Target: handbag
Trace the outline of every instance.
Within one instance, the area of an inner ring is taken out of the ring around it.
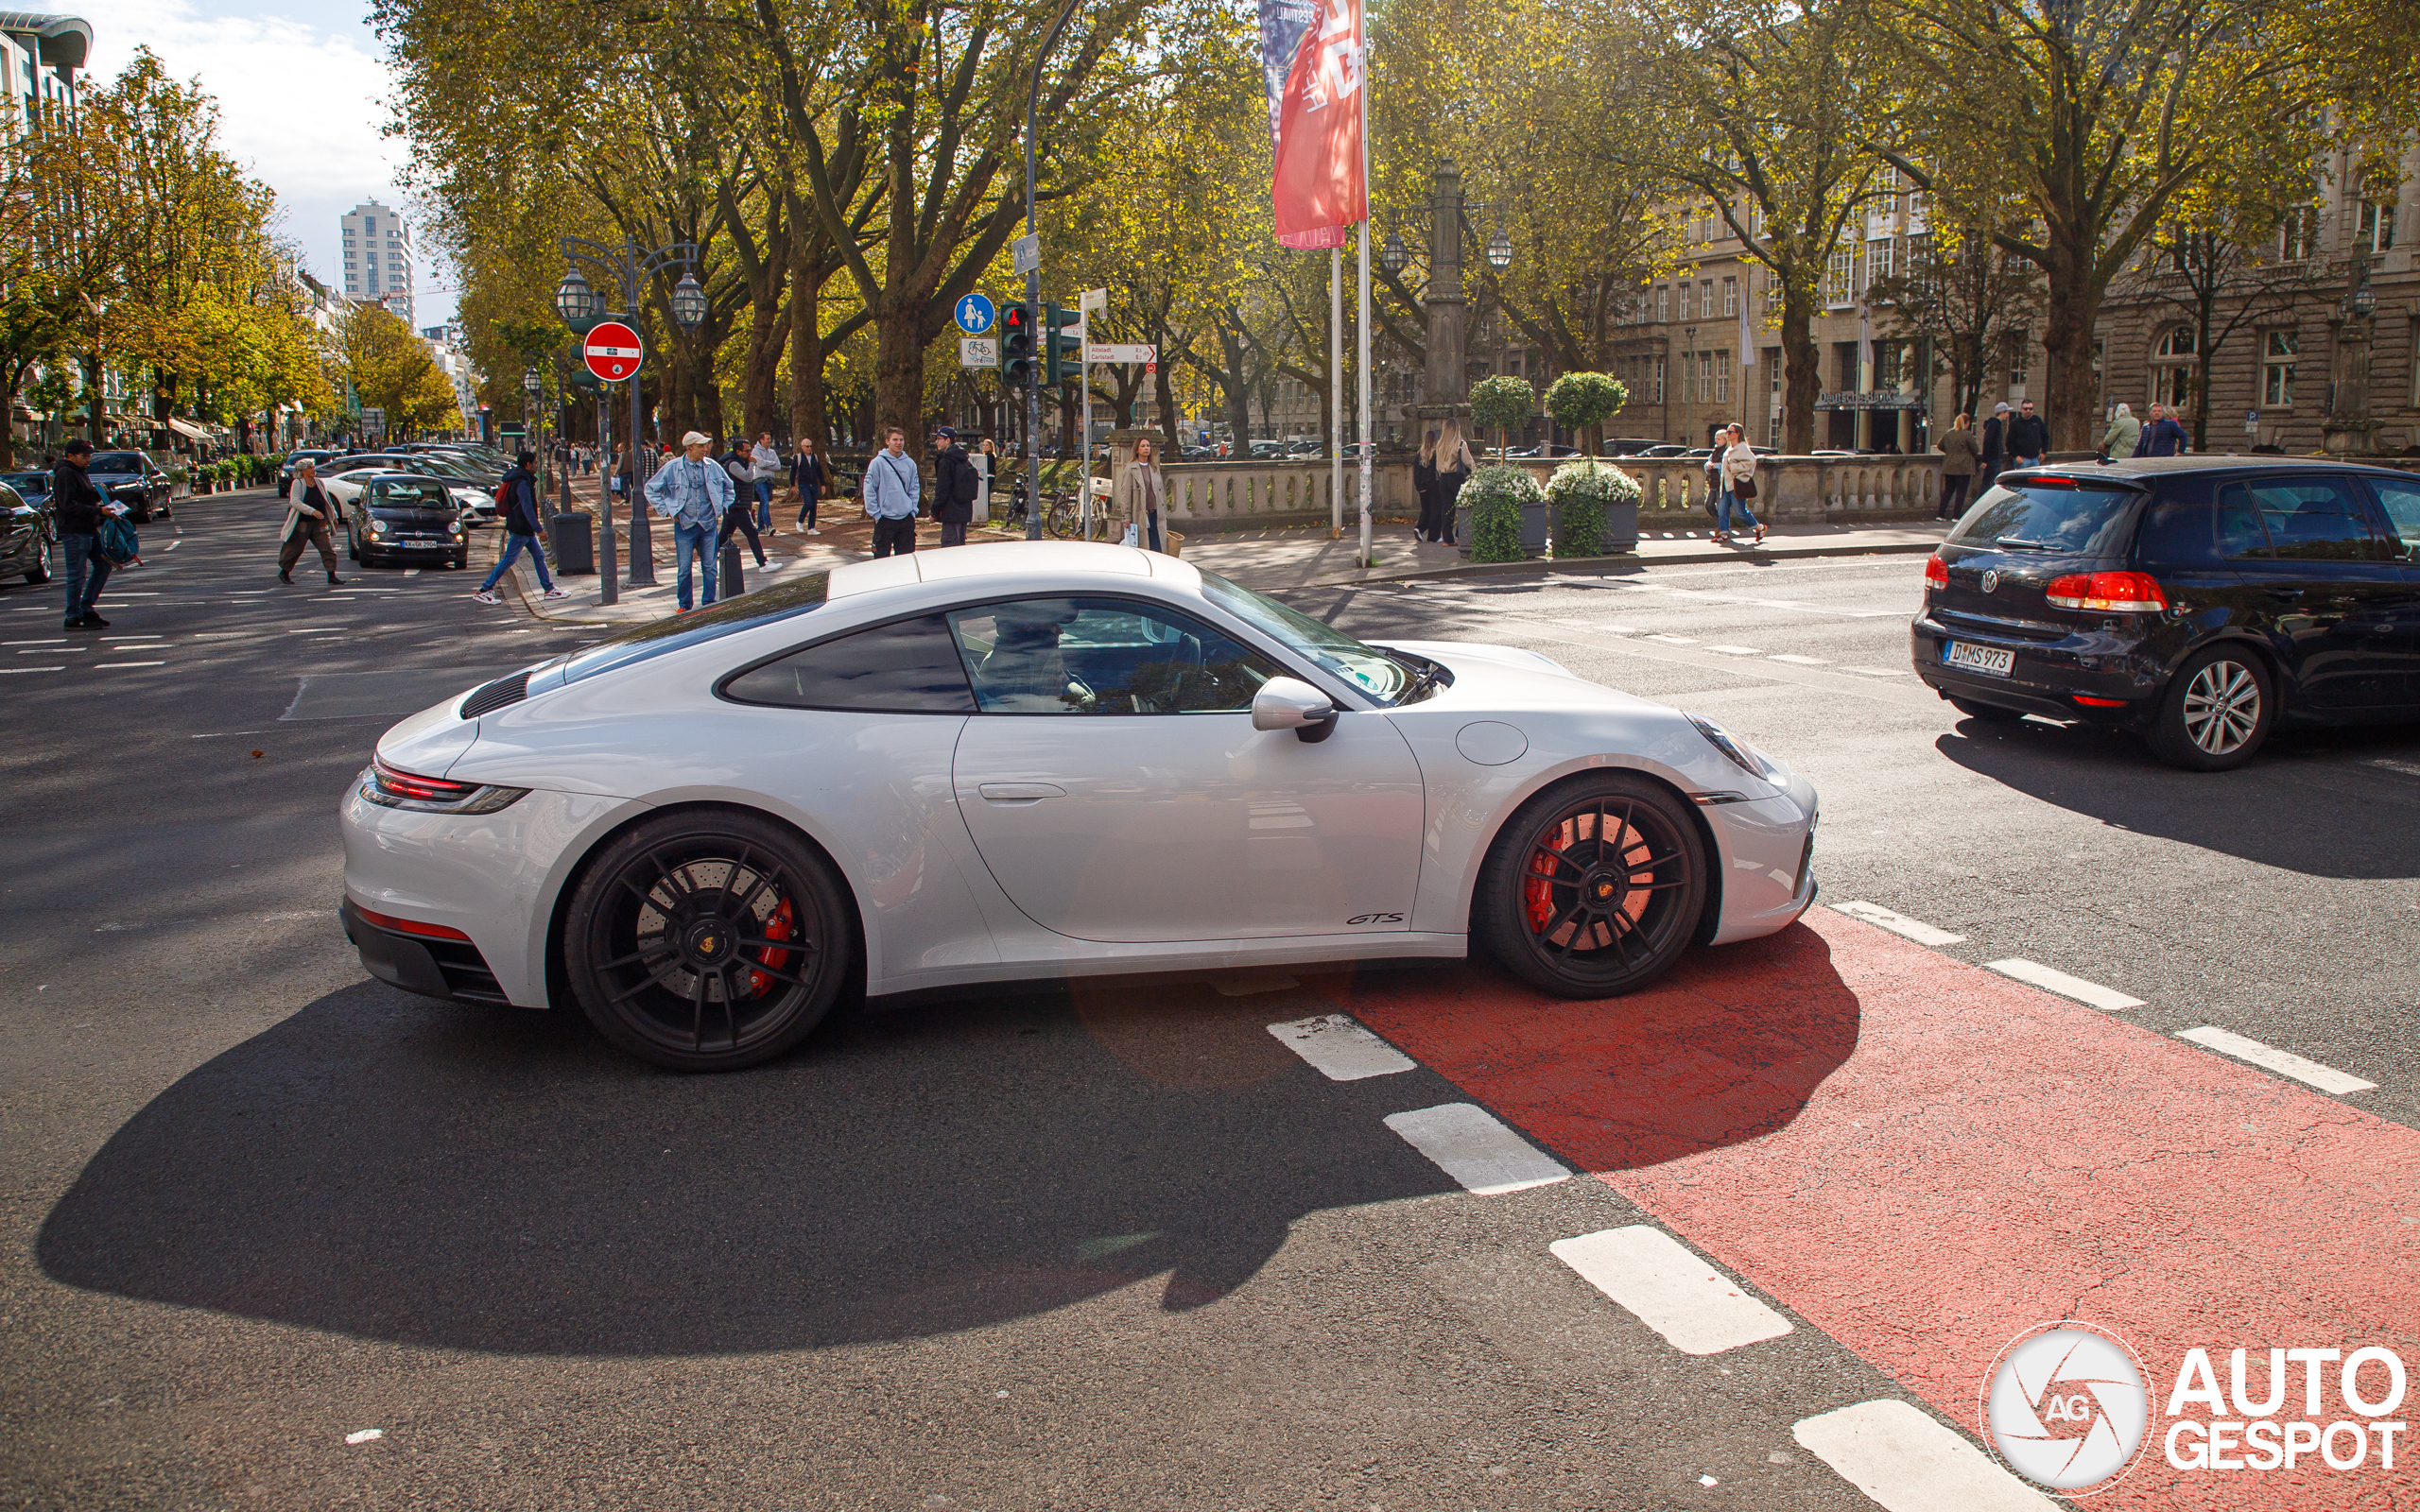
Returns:
[[[1135,523],[1129,521],[1124,527],[1121,543],[1128,547],[1137,547],[1139,543],[1139,527]]]
[[[1758,496],[1754,479],[1751,476],[1737,479],[1731,488],[1736,499],[1752,500]]]

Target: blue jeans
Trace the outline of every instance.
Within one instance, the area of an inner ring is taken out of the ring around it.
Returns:
[[[96,552],[97,534],[62,534],[60,539],[65,568],[65,619],[71,622],[91,611],[112,570],[112,563]]]
[[[710,524],[697,524],[682,522],[674,525],[677,570],[677,596],[679,608],[684,611],[692,609],[692,554],[700,559],[703,579],[703,603],[709,607],[716,602],[718,546],[716,527]]]
[[[1733,533],[1732,517],[1735,511],[1751,531],[1758,527],[1758,523],[1745,502],[1740,500],[1729,490],[1725,489],[1720,495],[1718,507],[1718,528],[1725,534]]]
[[[518,533],[508,533],[508,545],[478,591],[484,593],[493,589],[515,559],[526,548],[532,558],[543,590],[551,591],[554,587],[543,548],[536,537]]]
[[[756,524],[759,531],[769,531],[771,527],[770,501],[773,484],[770,479],[759,478],[752,482],[756,505]]]

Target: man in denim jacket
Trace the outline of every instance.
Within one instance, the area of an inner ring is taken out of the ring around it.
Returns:
[[[645,494],[655,511],[672,522],[676,547],[678,604],[683,613],[692,609],[691,562],[693,553],[702,560],[704,605],[716,602],[717,534],[724,511],[732,505],[735,490],[725,468],[707,457],[710,438],[693,430],[683,438],[683,455],[667,460],[645,484]]]

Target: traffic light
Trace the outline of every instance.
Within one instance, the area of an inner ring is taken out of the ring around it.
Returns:
[[[1037,378],[1036,333],[1038,322],[1038,311],[1032,303],[1019,301],[1008,304],[1000,311],[999,321],[998,363],[1004,384],[1013,388],[1031,386]]]
[[[1054,304],[1046,304],[1042,329],[1048,334],[1045,364],[1045,382],[1054,388],[1063,383],[1080,380],[1083,375],[1083,338],[1081,335],[1062,335],[1062,327],[1083,325],[1082,311],[1066,309]]]

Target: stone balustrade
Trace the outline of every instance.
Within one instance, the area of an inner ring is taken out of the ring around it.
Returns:
[[[1899,456],[1818,457],[1760,457],[1755,512],[1765,520],[1812,523],[1929,516],[1941,498],[1942,459],[1937,454]],[[1326,524],[1331,518],[1331,464],[1324,460],[1269,463],[1251,461],[1172,464],[1166,469],[1172,519],[1180,529],[1205,531],[1289,527]],[[1642,519],[1685,515],[1703,518],[1707,486],[1702,459],[1628,457],[1608,460],[1642,484]],[[1417,512],[1409,461],[1390,460],[1374,469],[1374,510],[1381,515],[1409,516]],[[1348,460],[1344,470],[1341,516],[1349,528],[1358,516],[1358,467]],[[1544,485],[1561,461],[1515,459]]]

